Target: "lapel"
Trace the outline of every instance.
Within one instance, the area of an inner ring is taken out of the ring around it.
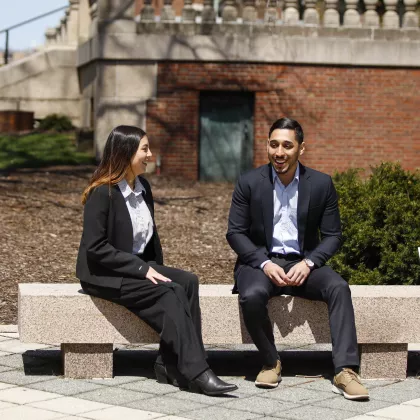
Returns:
[[[145,202],[149,210],[152,217],[153,223],[154,226],[154,214],[152,205],[151,201],[151,197],[148,193],[147,195],[147,191],[143,183],[142,184],[142,179],[143,178],[139,177],[138,178],[140,182],[143,186],[144,190],[143,195],[142,193]]]
[[[273,183],[272,168],[271,164],[263,166],[261,172],[262,178],[260,186],[261,188],[261,196],[263,216],[263,221],[266,239],[267,249],[271,249],[273,230],[274,205],[273,202]]]
[[[311,189],[310,176],[305,168],[306,167],[299,163],[300,167],[300,176],[298,190],[297,222],[298,224],[298,239],[300,250],[303,253],[304,241],[304,237],[306,226],[308,211],[310,200]]]
[[[120,231],[117,233],[119,237],[123,238],[124,243],[126,252],[132,252],[133,244],[133,227],[130,215],[123,195],[118,185],[115,185],[115,194],[113,194],[115,216],[119,221]]]

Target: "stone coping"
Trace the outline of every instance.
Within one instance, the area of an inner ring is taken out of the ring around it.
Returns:
[[[413,286],[395,285],[376,286],[370,285],[354,285],[349,287],[351,288],[353,298],[358,297],[375,297],[398,298],[420,298],[420,287]],[[20,292],[29,296],[79,296],[81,288],[79,283],[50,284],[40,283],[20,283],[19,288]],[[200,285],[200,296],[229,296],[234,285],[226,284],[217,284],[215,285]]]

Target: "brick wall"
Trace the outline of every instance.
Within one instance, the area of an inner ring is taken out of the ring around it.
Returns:
[[[147,115],[147,129],[154,151],[162,155],[162,172],[169,174],[177,174],[195,180],[198,174],[199,118],[199,91],[206,90],[237,91],[242,90],[255,92],[254,139],[254,166],[266,163],[266,138],[271,123],[282,116],[288,116],[298,120],[303,126],[307,148],[302,162],[314,168],[331,174],[336,170],[340,171],[352,167],[368,168],[383,161],[400,161],[405,168],[412,170],[420,167],[420,69],[355,68],[252,64],[200,63],[160,63],[158,67],[157,100],[148,102]]]

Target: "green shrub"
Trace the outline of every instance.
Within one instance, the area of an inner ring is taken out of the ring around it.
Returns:
[[[352,284],[386,284],[390,285],[403,284],[420,284],[420,266],[418,250],[420,243],[420,172],[412,173],[403,170],[399,164],[384,163],[372,169],[372,175],[363,182],[358,171],[354,169],[334,176],[334,182],[338,193],[344,240],[341,249],[331,261],[330,265]]]
[[[41,131],[50,131],[48,130],[59,132],[63,132],[72,130],[74,128],[72,123],[69,117],[63,115],[53,114],[49,114],[45,118],[41,120],[38,129]]]
[[[91,164],[96,162],[92,154],[77,152],[74,143],[74,133],[34,133],[29,135],[19,136],[0,136],[0,170],[12,170],[18,168],[32,168],[45,167],[55,165],[80,165]]]

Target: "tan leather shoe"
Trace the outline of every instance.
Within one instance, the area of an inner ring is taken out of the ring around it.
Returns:
[[[342,394],[346,399],[353,400],[365,400],[369,399],[369,394],[367,389],[361,384],[361,379],[352,369],[348,368],[343,368],[343,370],[334,377],[333,384],[333,389],[332,389],[334,393]]]
[[[255,385],[259,387],[266,388],[274,388],[278,386],[278,384],[281,380],[281,364],[278,359],[276,366],[264,366],[256,378]]]

